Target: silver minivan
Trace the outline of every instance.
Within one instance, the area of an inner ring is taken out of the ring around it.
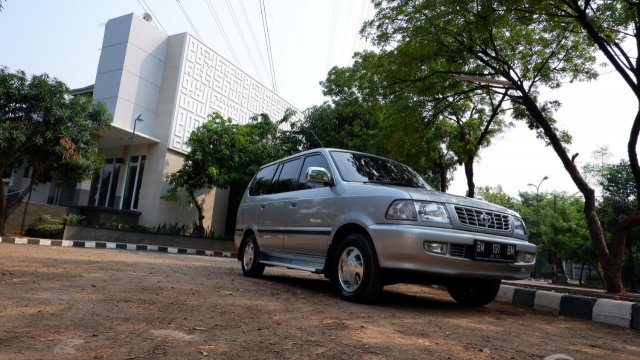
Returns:
[[[461,304],[478,306],[490,303],[496,297],[502,279],[523,279],[530,275],[536,259],[536,246],[529,243],[525,225],[518,214],[506,208],[479,200],[446,194],[433,189],[412,169],[398,162],[368,154],[337,149],[320,148],[300,153],[263,166],[254,177],[244,194],[238,212],[234,239],[244,276],[260,277],[266,266],[277,266],[320,273],[333,282],[342,299],[369,303],[377,298],[385,285],[397,283],[418,283],[444,285],[455,300]]]

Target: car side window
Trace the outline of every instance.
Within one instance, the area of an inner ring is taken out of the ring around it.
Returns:
[[[265,194],[268,194],[272,192],[272,180],[277,168],[277,164],[275,164],[264,168],[259,171],[254,179],[251,184],[249,190],[249,195],[253,196]]]
[[[306,157],[303,164],[302,170],[298,179],[297,189],[300,190],[316,188],[324,187],[324,184],[317,183],[307,182],[306,177],[307,169],[310,167],[320,167],[330,171],[329,165],[325,157],[320,154],[315,154]]]
[[[274,184],[274,192],[277,193],[290,191],[294,190],[295,183],[298,176],[299,167],[300,167],[301,160],[300,158],[284,163],[277,179]]]

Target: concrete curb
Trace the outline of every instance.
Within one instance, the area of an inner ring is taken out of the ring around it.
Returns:
[[[53,246],[67,247],[90,248],[97,248],[119,250],[148,251],[152,251],[176,254],[180,254],[217,257],[233,258],[237,255],[231,252],[223,251],[174,247],[152,245],[140,244],[131,244],[110,242],[92,241],[68,240],[56,240],[28,238],[0,237],[0,243],[9,243],[21,245],[30,245]]]
[[[527,307],[538,311],[549,312],[557,315],[586,320],[590,320],[607,324],[640,330],[640,303],[566,294],[558,293],[550,291],[527,289],[509,285],[501,285],[496,301]]]

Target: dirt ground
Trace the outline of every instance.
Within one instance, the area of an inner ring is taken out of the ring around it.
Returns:
[[[596,323],[553,316],[506,304],[494,303],[484,307],[471,309],[457,306],[445,292],[423,286],[399,285],[386,288],[381,303],[374,305],[351,304],[338,299],[329,283],[320,276],[291,270],[268,268],[263,279],[243,278],[237,260],[138,251],[68,248],[0,243],[0,359],[256,359],[260,358],[311,359],[542,359],[553,354],[566,354],[575,359],[640,359],[640,332]]]

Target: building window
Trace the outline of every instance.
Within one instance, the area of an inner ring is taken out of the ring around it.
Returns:
[[[89,205],[104,207],[114,207],[116,191],[120,172],[123,162],[123,158],[111,158],[106,160],[101,173],[94,177],[92,183],[89,201]]]
[[[138,207],[139,194],[140,192],[142,181],[146,156],[142,155],[143,156],[132,156],[131,159],[130,166],[128,174],[127,185],[125,200],[123,206],[124,209],[136,210]]]

